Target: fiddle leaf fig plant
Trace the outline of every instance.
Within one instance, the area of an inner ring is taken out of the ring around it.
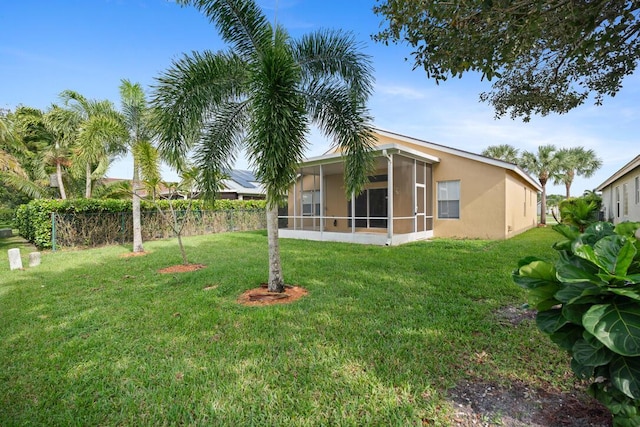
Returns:
[[[640,243],[636,235],[640,229],[640,222],[619,224],[614,227],[611,223],[599,222],[591,225],[581,233],[576,227],[560,224],[553,228],[564,237],[553,245],[560,255],[555,263],[533,257],[522,259],[513,274],[515,283],[528,291],[528,305],[537,310],[536,323],[538,328],[571,356],[571,368],[579,379],[591,380],[590,393],[611,410],[615,426],[627,427],[640,425]]]

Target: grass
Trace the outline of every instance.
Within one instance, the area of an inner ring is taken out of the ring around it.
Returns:
[[[147,242],[147,257],[121,258],[128,248],[116,246],[88,250],[43,253],[42,265],[22,271],[8,271],[5,241],[0,245],[0,425],[296,425],[450,425],[454,408],[446,399],[446,390],[462,379],[503,383],[519,380],[532,385],[567,389],[573,386],[566,357],[539,332],[531,321],[515,327],[500,320],[494,312],[503,306],[523,304],[526,295],[510,281],[510,273],[520,258],[531,254],[553,259],[551,244],[557,237],[551,229],[538,228],[503,242],[484,241],[437,240],[394,247],[380,247],[283,240],[281,250],[286,280],[307,288],[311,294],[292,304],[263,307],[243,307],[235,302],[240,293],[267,280],[267,240],[263,232],[224,234],[184,238],[190,262],[206,264],[208,268],[190,273],[160,275],[158,269],[181,262],[176,241]]]

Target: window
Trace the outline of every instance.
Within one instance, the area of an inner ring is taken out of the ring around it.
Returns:
[[[526,218],[527,212],[527,189],[528,188],[524,187],[524,204],[523,202],[524,208],[524,215]]]
[[[616,207],[616,217],[619,218],[621,213],[620,210],[620,191],[619,187],[615,187],[615,191]]]
[[[314,215],[316,216],[320,216],[320,191],[314,190],[316,191],[304,191],[302,195],[302,214],[305,216],[310,216]]]
[[[634,181],[635,183],[635,205],[640,204],[640,177],[638,176],[636,176]]]
[[[446,181],[438,182],[438,218],[459,219],[460,217],[460,180],[454,181]]]
[[[629,212],[628,211],[628,204],[629,206],[628,199],[628,194],[627,183],[623,184],[623,214],[624,216],[628,216]]]

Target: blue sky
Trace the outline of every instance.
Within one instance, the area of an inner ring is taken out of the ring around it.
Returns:
[[[573,196],[594,188],[640,152],[640,77],[637,73],[624,80],[622,91],[599,107],[589,103],[567,114],[533,118],[529,124],[507,118],[496,120],[491,107],[478,101],[479,93],[490,89],[490,84],[473,74],[436,85],[419,69],[414,71],[409,48],[405,46],[376,44],[369,37],[380,29],[381,19],[371,11],[376,0],[257,0],[269,19],[285,26],[293,37],[322,28],[337,28],[353,32],[374,63],[376,84],[370,107],[376,127],[476,153],[491,145],[508,143],[522,150],[536,150],[539,145],[554,144],[559,147],[581,146],[595,150],[604,162],[603,167],[590,179],[577,178],[572,189]],[[66,89],[76,90],[91,99],[108,99],[119,105],[118,85],[123,77],[149,88],[157,76],[171,65],[171,61],[191,51],[218,50],[225,48],[212,24],[193,8],[179,6],[169,0],[22,0],[5,2],[0,9],[0,108],[14,108],[20,104],[44,109],[58,101],[58,94]],[[309,136],[308,156],[320,155],[329,148],[329,142],[316,131]],[[114,163],[109,172],[111,177],[129,177],[132,171],[129,158]],[[564,187],[549,186],[548,193],[564,194]],[[240,159],[236,167],[247,168],[246,160]]]

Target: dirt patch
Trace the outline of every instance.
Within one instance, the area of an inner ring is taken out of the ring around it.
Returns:
[[[128,252],[120,255],[120,258],[127,258],[134,257],[145,256],[149,254],[151,252],[142,251],[144,252]]]
[[[474,426],[537,427],[609,427],[613,425],[611,415],[607,408],[581,390],[565,393],[555,390],[532,387],[522,382],[514,382],[507,386],[499,385],[490,381],[477,380],[473,381],[468,380],[460,383],[448,391],[449,400],[454,410],[452,425],[465,427]],[[499,325],[511,328],[518,328],[524,323],[535,322],[537,311],[522,307],[506,306],[500,308],[493,313]]]
[[[161,274],[165,274],[180,273],[196,271],[205,268],[206,266],[202,264],[180,264],[176,265],[157,270]]]
[[[496,318],[500,324],[504,325],[517,326],[524,321],[534,321],[538,312],[535,310],[525,308],[510,306],[505,306],[495,311]]]
[[[308,294],[308,291],[302,287],[286,285],[284,293],[273,293],[267,291],[267,284],[263,283],[260,287],[245,291],[238,299],[238,303],[248,306],[261,306],[277,304],[284,304],[291,303],[299,299]]]
[[[493,426],[497,425],[509,427],[609,427],[613,425],[611,416],[607,408],[594,399],[580,391],[565,393],[532,388],[522,383],[514,383],[508,388],[488,382],[472,382],[466,381],[459,384],[448,392],[452,404],[454,408],[453,424],[457,426]]]

